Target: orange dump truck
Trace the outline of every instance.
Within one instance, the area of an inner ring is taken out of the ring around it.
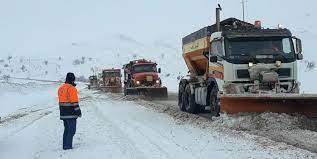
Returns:
[[[197,113],[209,106],[213,115],[219,115],[220,111],[228,113],[251,112],[266,112],[264,111],[291,113],[300,113],[310,117],[317,117],[317,95],[311,94],[299,94],[299,84],[297,76],[297,61],[303,59],[301,43],[301,40],[293,36],[289,30],[284,28],[266,29],[262,29],[260,20],[253,24],[233,18],[220,21],[220,13],[221,8],[216,8],[216,24],[205,27],[183,38],[182,41],[183,57],[189,70],[189,75],[181,80],[179,84],[179,89],[178,104],[181,110],[193,113]]]
[[[121,93],[122,91],[121,73],[121,69],[105,69],[102,71],[100,89],[106,92],[117,93]]]

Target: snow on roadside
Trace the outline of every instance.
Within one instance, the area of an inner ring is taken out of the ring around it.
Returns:
[[[285,114],[271,113],[268,112],[264,113],[245,113],[233,115],[221,114],[220,117],[211,119],[208,113],[197,115],[189,114],[178,110],[177,100],[172,97],[167,101],[148,101],[140,100],[136,97],[131,96],[123,97],[120,95],[112,95],[112,99],[117,100],[131,100],[146,106],[159,112],[167,114],[175,119],[176,122],[182,124],[186,123],[188,124],[192,124],[204,129],[208,128],[214,131],[228,132],[236,132],[232,135],[241,134],[248,134],[263,137],[276,142],[280,142],[286,144],[309,151],[316,154],[317,141],[316,139],[317,131],[317,120],[312,119],[308,119],[302,116],[293,116]],[[267,145],[265,141],[263,145]]]
[[[49,102],[53,103],[55,102],[56,104],[56,98],[49,98],[52,97],[56,97],[57,85],[56,83],[32,82],[20,80],[11,80],[8,82],[0,81],[0,96],[1,106],[0,117],[4,117],[9,115],[19,110],[22,110],[30,107],[34,107],[34,101],[37,101],[38,107],[41,107],[41,104],[45,105],[45,104]],[[50,101],[47,100],[50,99]]]
[[[220,118],[215,118],[213,122],[214,125],[220,126],[240,131],[243,131],[255,135],[267,137],[273,140],[278,142],[282,142],[301,148],[308,150],[312,152],[317,153],[317,120],[313,119],[309,119],[303,116],[292,116],[284,113],[280,114],[276,113],[266,112],[261,114],[253,113],[249,113],[232,115],[222,114]]]

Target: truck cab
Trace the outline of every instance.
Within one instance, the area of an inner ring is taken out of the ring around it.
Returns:
[[[279,29],[264,29],[253,27],[255,28],[242,28],[235,30],[227,30],[211,34],[210,41],[208,77],[213,77],[216,79],[220,93],[227,94],[253,93],[266,92],[270,92],[274,89],[276,89],[275,93],[299,93],[299,90],[297,78],[297,60],[302,60],[301,48],[301,44],[300,40],[292,36],[291,32],[287,29],[277,28]]]
[[[189,75],[182,79],[179,84],[179,96],[178,100],[180,109],[192,113],[197,113],[205,109],[205,106],[210,106],[215,115],[219,115],[220,109],[220,97],[227,94],[235,94],[239,95],[246,94],[262,94],[299,93],[299,84],[297,78],[297,61],[303,58],[301,46],[301,40],[293,36],[289,30],[284,28],[268,29],[261,28],[259,21],[254,24],[248,23],[235,18],[230,18],[220,22],[219,20],[213,25],[205,27],[195,32],[190,34],[182,39],[183,45],[183,56],[186,64],[189,70]]]
[[[96,75],[93,75],[89,77],[89,80],[88,89],[95,88],[99,87],[98,86],[98,80]]]
[[[106,91],[104,92],[118,93],[122,92],[121,72],[121,69],[117,69],[111,68],[113,69],[106,69],[102,70],[101,77],[101,82],[100,86],[101,90]]]
[[[157,64],[149,61],[143,60],[136,60],[134,61],[128,65],[127,64],[124,70],[125,70],[125,83],[126,83],[131,87],[145,87],[143,86],[150,87],[160,87],[161,85],[161,81],[158,74],[160,73],[160,69],[161,68],[157,69]]]
[[[161,69],[157,67],[157,63],[153,62],[149,60],[141,59],[137,60],[131,61],[129,63],[123,66],[124,72],[124,94],[127,95],[141,95],[146,97],[155,98],[159,98],[166,99],[168,95],[167,88],[163,86],[162,87],[162,82],[159,76],[159,73],[161,73]]]

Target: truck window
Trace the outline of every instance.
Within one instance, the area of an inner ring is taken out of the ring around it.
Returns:
[[[226,55],[231,62],[236,63],[241,63],[241,64],[245,63],[252,62],[271,63],[277,60],[284,62],[292,62],[296,60],[295,57],[294,50],[292,46],[291,38],[273,37],[257,37],[253,38],[242,38],[226,39]],[[259,58],[261,57],[268,57],[266,58]]]
[[[154,65],[148,65],[144,64],[146,65],[138,65],[134,66],[134,71],[135,73],[150,72],[157,72],[156,66]]]
[[[211,54],[214,54],[223,55],[223,52],[222,43],[219,39],[218,41],[213,41],[211,44]]]
[[[106,70],[103,74],[103,77],[120,77],[120,72],[106,72]]]
[[[291,53],[292,52],[291,45],[291,39],[287,38],[283,38],[282,40],[283,50],[284,53]]]

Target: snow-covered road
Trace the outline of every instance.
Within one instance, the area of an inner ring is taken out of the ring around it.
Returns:
[[[264,145],[261,137],[257,137],[250,135],[242,135],[216,131],[205,129],[189,124],[179,124],[172,118],[166,114],[157,112],[134,101],[115,100],[106,94],[81,88],[80,93],[83,117],[78,120],[78,125],[77,132],[74,139],[74,149],[67,151],[62,150],[61,142],[63,129],[62,123],[59,119],[59,111],[56,105],[55,96],[42,96],[47,98],[47,103],[43,104],[43,99],[32,99],[32,106],[16,112],[2,119],[0,125],[0,159],[23,158],[75,158],[79,159],[84,158],[114,158],[118,159],[131,158],[139,159],[168,158],[175,159],[179,158],[183,159],[200,158],[317,158],[316,154],[284,144],[278,143],[271,141],[265,143],[270,145]],[[57,85],[53,87],[57,90]]]

